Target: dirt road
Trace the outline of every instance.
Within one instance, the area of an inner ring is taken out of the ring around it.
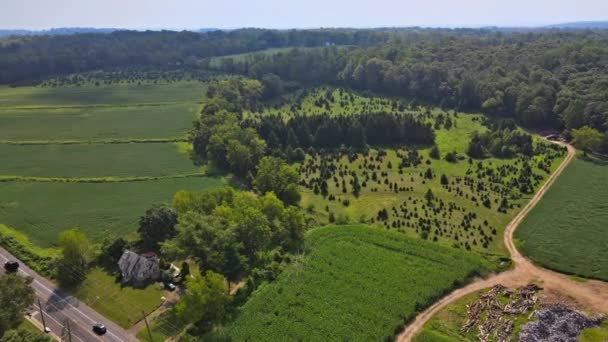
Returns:
[[[599,281],[591,281],[581,282],[573,280],[567,276],[536,266],[526,258],[517,250],[513,241],[513,233],[525,217],[539,201],[556,179],[566,167],[575,155],[575,149],[567,144],[568,154],[556,170],[528,203],[509,224],[505,229],[504,238],[504,243],[510,254],[514,264],[514,268],[508,271],[490,276],[484,279],[478,279],[466,286],[455,290],[435,303],[417,316],[413,322],[397,337],[397,341],[410,341],[421,329],[428,320],[446,306],[464,296],[477,291],[500,283],[506,286],[519,286],[534,282],[540,285],[546,290],[562,295],[576,302],[582,306],[592,311],[608,313],[608,283]]]

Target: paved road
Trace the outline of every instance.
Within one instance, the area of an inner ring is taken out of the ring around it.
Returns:
[[[135,337],[119,326],[95,311],[75,298],[58,289],[57,286],[28,267],[9,253],[4,249],[0,247],[0,261],[2,265],[8,260],[14,260],[18,261],[20,265],[19,274],[28,276],[33,278],[32,286],[35,291],[37,299],[41,302],[43,310],[44,318],[46,324],[55,335],[62,336],[68,321],[72,332],[72,342],[104,341],[113,342],[127,342],[138,341]],[[108,331],[104,336],[100,337],[92,332],[92,326],[99,321],[106,326]],[[43,322],[36,301],[35,306],[36,311],[32,310],[32,318],[39,322]]]
[[[518,251],[513,241],[513,233],[522,221],[540,200],[553,183],[573,158],[576,152],[572,146],[566,144],[558,143],[567,147],[568,153],[566,157],[555,171],[527,204],[506,227],[503,239],[506,247],[510,254],[514,264],[514,268],[508,271],[490,276],[484,279],[479,279],[461,288],[455,290],[435,303],[417,316],[396,339],[399,342],[411,341],[415,335],[419,333],[425,323],[441,310],[458,299],[471,293],[499,284],[511,287],[525,285],[532,282],[539,284],[547,291],[558,293],[576,301],[583,307],[598,312],[608,312],[608,282],[591,280],[584,282],[574,281],[565,275],[545,269],[534,264]]]

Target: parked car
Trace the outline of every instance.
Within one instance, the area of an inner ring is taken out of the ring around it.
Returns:
[[[102,323],[98,323],[93,326],[93,331],[98,335],[103,335],[107,332],[107,328]]]
[[[19,263],[16,261],[7,261],[4,265],[4,267],[7,273],[13,273],[17,272],[19,267]]]
[[[165,287],[168,291],[174,291],[176,289],[176,285],[175,285],[172,283],[167,283],[166,282]]]

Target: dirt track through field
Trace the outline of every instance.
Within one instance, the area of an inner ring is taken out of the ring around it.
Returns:
[[[537,283],[545,289],[569,298],[581,306],[589,310],[600,313],[608,313],[608,283],[600,281],[591,280],[583,282],[576,281],[565,275],[545,269],[535,265],[521,254],[516,248],[513,239],[513,233],[525,217],[543,196],[556,179],[566,167],[575,155],[575,149],[567,144],[568,153],[566,157],[555,171],[527,204],[509,224],[505,229],[504,238],[504,243],[509,252],[514,264],[514,268],[503,273],[495,274],[483,279],[478,279],[466,286],[455,290],[435,303],[417,316],[395,340],[400,341],[411,341],[414,336],[419,333],[425,323],[443,308],[464,296],[485,288],[498,284],[502,284],[509,287],[526,285],[531,282]]]

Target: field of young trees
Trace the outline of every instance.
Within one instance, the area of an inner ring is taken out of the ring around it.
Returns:
[[[515,233],[516,238],[522,251],[534,261],[543,266],[562,272],[589,278],[608,280],[608,250],[605,245],[608,238],[607,224],[608,220],[608,195],[602,185],[608,183],[608,164],[604,158],[580,155],[577,159],[573,160],[551,188],[543,200],[527,217]]]
[[[512,124],[491,124],[481,115],[407,104],[398,99],[367,95],[342,89],[315,88],[286,96],[286,100],[262,111],[244,115],[258,130],[269,146],[296,163],[299,171],[303,206],[322,222],[339,223],[356,222],[379,223],[387,228],[447,245],[493,253],[502,253],[502,229],[529,197],[544,181],[561,160],[564,151],[536,137],[531,137]],[[394,121],[395,115],[405,118],[403,122]]]
[[[235,314],[235,321],[226,328],[226,334],[237,340],[379,340],[393,336],[419,309],[427,306],[455,285],[463,282],[471,276],[483,272],[488,267],[480,256],[470,252],[434,246],[428,242],[409,238],[401,234],[363,225],[320,227],[308,233],[305,240],[306,255],[296,260],[284,270],[275,282],[261,286]]]

